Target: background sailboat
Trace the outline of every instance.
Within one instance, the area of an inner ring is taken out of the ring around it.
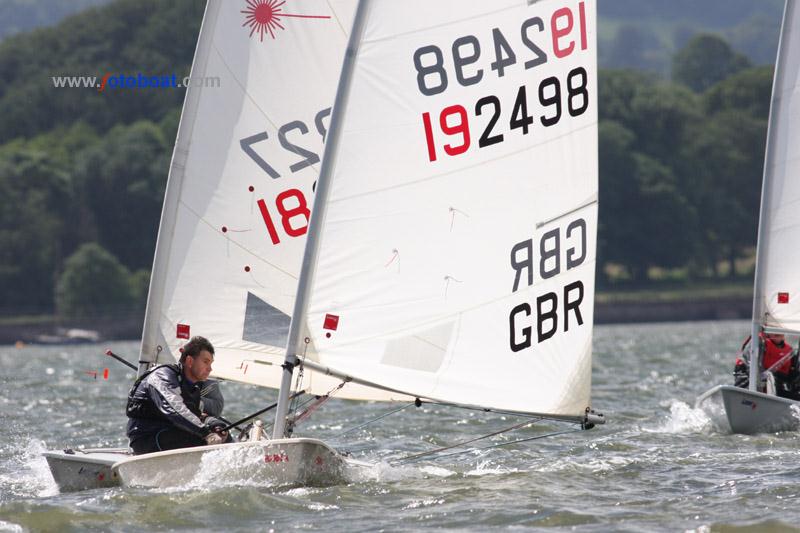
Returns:
[[[300,0],[276,6],[269,2],[208,2],[191,75],[218,76],[222,86],[188,90],[172,161],[156,251],[139,361],[142,369],[153,363],[173,362],[190,336],[200,334],[212,340],[216,350],[214,377],[277,387],[283,358],[322,151],[355,4],[353,0],[324,3]],[[303,387],[310,393],[325,394],[339,382],[309,372]],[[366,399],[390,399],[386,393],[350,385],[338,396]]]
[[[330,2],[295,1],[283,9],[269,2],[208,1],[191,72],[193,78],[219,78],[219,86],[194,86],[188,88],[168,181],[151,282],[139,362],[140,373],[152,364],[175,362],[179,356],[179,349],[191,335],[201,334],[213,340],[216,350],[214,377],[277,388],[313,197],[313,190],[348,35],[356,4],[354,0]],[[51,470],[62,491],[119,483],[110,466],[127,456],[127,450],[76,450],[70,453],[51,451],[46,453]],[[325,394],[341,381],[307,372],[303,387],[310,393]],[[350,385],[339,391],[342,398],[387,399],[394,397],[382,391]]]
[[[796,208],[800,200],[800,86],[800,11],[795,0],[787,0],[784,15],[773,87],[762,193],[753,305],[752,338],[757,340],[761,333],[781,333],[795,336],[800,335],[800,279],[796,267],[800,258],[800,211]],[[738,433],[787,430],[800,427],[800,403],[760,392],[763,388],[762,342],[750,342],[750,369],[749,390],[728,386],[717,386],[700,396],[696,405],[715,411],[721,410],[732,431]]]

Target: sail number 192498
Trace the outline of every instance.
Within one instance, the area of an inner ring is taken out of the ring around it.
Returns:
[[[590,102],[587,71],[582,67],[575,67],[562,80],[555,76],[546,77],[536,84],[519,86],[513,99],[505,101],[494,94],[488,94],[468,105],[453,103],[438,110],[422,112],[421,119],[429,162],[437,161],[442,154],[457,156],[466,152],[474,145],[472,139],[478,135],[477,148],[485,148],[502,142],[511,134],[527,135],[539,124],[544,127],[551,127],[559,123],[566,111],[569,116],[576,117],[587,111]],[[463,88],[479,84],[493,74],[500,78],[504,77],[507,70],[514,68],[534,69],[548,63],[552,56],[561,59],[588,48],[585,6],[581,1],[575,10],[568,7],[557,9],[546,23],[540,16],[528,18],[519,26],[519,38],[524,49],[515,50],[500,27],[491,29],[491,46],[481,46],[481,40],[473,35],[462,36],[453,41],[450,54],[445,54],[438,45],[426,45],[416,49],[412,55],[418,89],[425,97],[444,93],[454,81]],[[477,116],[487,116],[489,121],[482,131],[475,132],[471,124]],[[529,102],[529,91],[536,95]],[[445,67],[452,62],[452,70]],[[481,53],[488,48],[490,53]]]

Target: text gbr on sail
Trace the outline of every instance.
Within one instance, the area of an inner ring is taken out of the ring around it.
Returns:
[[[523,279],[527,281],[527,287],[534,284],[534,267],[538,265],[538,275],[544,281],[581,265],[586,260],[587,232],[587,224],[583,218],[577,218],[557,228],[544,232],[538,240],[538,262],[534,254],[534,239],[528,239],[513,245],[510,254],[510,263],[515,274],[512,291],[517,292]],[[584,324],[580,308],[584,295],[583,281],[577,280],[563,286],[562,290],[549,292],[536,296],[535,302],[523,302],[513,307],[509,314],[510,340],[510,348],[514,353],[532,347],[533,342],[532,323],[536,322],[536,343],[540,343],[554,336],[559,330],[559,314],[563,325],[563,332],[568,332],[570,324],[570,314],[573,314],[578,326]],[[533,311],[532,304],[535,305],[535,318],[532,318]],[[559,310],[559,299],[562,305]]]

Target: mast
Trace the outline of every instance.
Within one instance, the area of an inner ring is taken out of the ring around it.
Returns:
[[[151,362],[156,362],[160,351],[159,340],[159,321],[162,314],[162,308],[170,251],[173,241],[175,227],[187,160],[201,93],[203,89],[202,85],[193,84],[187,89],[170,167],[160,222],[146,308],[139,359],[138,376],[143,374]],[[199,34],[196,52],[190,76],[196,76],[205,72],[211,48],[211,42],[220,4],[217,0],[208,0]]]
[[[307,239],[290,328],[277,405],[273,435],[274,439],[284,437],[293,370],[299,361],[297,356],[301,343],[306,344],[301,337],[306,330],[305,317],[310,294],[311,283],[316,266],[316,258],[319,246],[319,234],[324,220],[330,180],[335,163],[336,148],[339,142],[347,98],[350,88],[355,62],[365,25],[368,0],[360,0],[356,12],[350,37],[344,59],[331,118],[331,125],[324,151],[321,170],[316,189],[316,196],[307,235]]]
[[[759,335],[763,326],[764,313],[761,304],[764,300],[764,282],[765,262],[769,254],[770,214],[773,208],[771,194],[774,177],[773,162],[776,156],[775,152],[778,145],[777,133],[778,129],[776,124],[779,107],[778,103],[780,87],[781,67],[789,51],[787,49],[790,40],[786,39],[790,17],[790,12],[793,7],[793,0],[787,0],[785,6],[777,59],[774,73],[770,115],[768,125],[768,129],[763,180],[762,185],[756,260],[754,278],[753,311],[751,329],[749,390],[758,391],[758,381],[761,371],[761,344]]]

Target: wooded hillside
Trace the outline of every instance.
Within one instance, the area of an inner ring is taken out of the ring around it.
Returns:
[[[204,6],[199,0],[120,0],[67,19],[56,26],[10,37],[0,43],[0,244],[0,314],[32,314],[58,311],[69,314],[143,308],[162,201],[184,90],[131,90],[100,93],[94,88],[54,88],[52,76],[102,76],[105,72],[188,75]],[[773,66],[757,66],[718,35],[703,34],[692,37],[671,57],[668,76],[632,70],[601,70],[599,83],[600,141],[600,222],[598,280],[602,288],[639,286],[665,279],[686,283],[733,275],[746,276],[755,238]],[[615,4],[625,15],[644,8],[637,2],[604,3],[601,14]],[[100,283],[107,288],[98,292],[85,286]],[[91,265],[95,276],[78,276]],[[104,301],[81,302],[95,294]]]

